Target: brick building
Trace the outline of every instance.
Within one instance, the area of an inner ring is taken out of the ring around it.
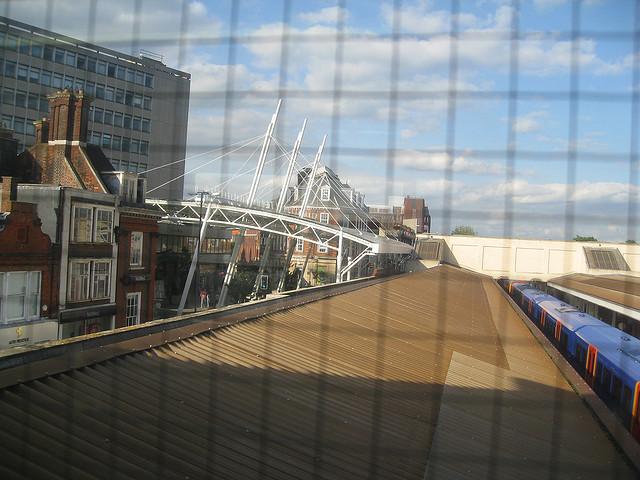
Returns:
[[[403,208],[403,224],[413,229],[417,234],[424,233],[429,233],[431,229],[431,218],[428,207],[423,198],[411,197],[404,197]]]
[[[3,177],[1,185],[0,206],[0,348],[24,345],[57,337],[58,273],[57,252],[53,247],[50,239],[41,229],[42,221],[37,217],[37,205],[15,201],[16,186],[11,177]]]
[[[36,144],[17,156],[17,163],[24,174],[21,180],[28,183],[17,186],[18,200],[37,204],[43,228],[59,251],[58,319],[60,323],[58,337],[64,338],[152,320],[155,283],[157,227],[158,214],[144,205],[145,181],[134,173],[115,171],[99,147],[87,143],[87,122],[91,99],[82,93],[63,90],[49,96],[51,117],[36,122]]]

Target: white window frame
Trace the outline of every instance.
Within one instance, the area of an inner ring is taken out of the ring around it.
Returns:
[[[302,252],[304,249],[304,239],[300,238],[297,238],[296,241],[296,251],[298,252]]]
[[[141,292],[134,292],[130,293],[127,293],[126,299],[125,310],[125,314],[126,326],[131,326],[140,324],[141,302]],[[130,304],[130,300],[132,300],[135,299],[135,304]],[[135,308],[135,311],[131,311],[130,308]]]
[[[81,203],[75,203],[72,208],[71,225],[71,234],[70,241],[73,243],[92,243],[109,244],[113,243],[113,231],[115,219],[115,209],[87,204]],[[78,241],[76,224],[77,212],[79,209],[89,210],[91,211],[89,228],[90,232],[90,236],[89,240]],[[98,216],[100,212],[107,212],[110,216],[110,220],[108,228],[103,233],[107,238],[102,239],[98,231]]]
[[[42,275],[42,271],[11,271],[9,272],[0,272],[0,324],[10,324],[34,320],[40,318],[41,289]],[[25,275],[25,281],[24,290],[22,294],[24,298],[22,302],[23,312],[23,316],[9,319],[7,316],[8,291],[12,276]],[[31,315],[31,301],[35,294],[35,312]],[[34,292],[33,284],[35,278],[36,286]]]
[[[326,185],[321,187],[320,196],[320,200],[323,201],[329,201],[330,197],[331,187]]]
[[[85,302],[89,301],[107,299],[111,297],[112,263],[111,259],[100,258],[102,259],[74,259],[69,261],[67,293],[67,301],[71,303]],[[71,296],[74,277],[72,276],[74,264],[83,264],[88,265],[88,296],[84,298],[74,298]],[[97,264],[106,264],[106,273],[98,275],[96,267]],[[97,291],[98,289],[97,283],[101,278],[106,288],[101,292]]]
[[[328,253],[328,246],[325,244],[320,244],[317,249],[318,253]]]
[[[144,232],[135,231],[131,232],[130,241],[130,248],[129,263],[131,267],[142,268],[143,266],[144,239]],[[134,251],[134,245],[137,248]],[[137,253],[137,261],[135,257]]]
[[[114,210],[106,208],[96,208],[94,214],[94,220],[93,222],[94,226],[93,237],[95,243],[113,243],[114,214]],[[107,238],[103,240],[99,238],[98,223],[98,217],[100,213],[107,213],[110,215],[110,219],[108,228],[105,233]]]
[[[321,212],[320,215],[320,223],[325,224],[329,224],[330,215],[326,212]]]
[[[71,242],[76,243],[90,243],[93,238],[93,232],[94,228],[93,221],[94,214],[92,206],[81,204],[75,204],[73,207],[73,211],[71,221]],[[90,223],[89,228],[89,240],[78,240],[78,231],[76,223],[77,213],[81,209],[90,211],[89,219]]]

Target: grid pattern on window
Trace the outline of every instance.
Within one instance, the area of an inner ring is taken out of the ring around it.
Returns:
[[[126,300],[126,325],[131,326],[136,325],[140,323],[140,308],[141,292],[135,292],[133,293],[128,293]]]
[[[143,244],[144,236],[143,232],[131,232],[130,247],[130,266],[137,267],[141,267],[143,263]]]
[[[111,293],[111,271],[112,261],[100,259],[83,259],[69,261],[69,282],[67,296],[68,301],[75,302],[104,299],[109,297]]]

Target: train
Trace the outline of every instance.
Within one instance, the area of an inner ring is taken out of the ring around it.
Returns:
[[[640,443],[640,340],[617,329],[536,288],[527,282],[505,280],[500,282],[513,299],[605,403],[625,424],[634,438]]]

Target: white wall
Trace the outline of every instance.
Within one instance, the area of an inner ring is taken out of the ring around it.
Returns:
[[[495,277],[505,276],[510,278],[526,280],[537,279],[544,280],[571,273],[587,273],[594,274],[619,273],[619,271],[593,270],[588,268],[583,247],[618,248],[632,271],[640,272],[640,245],[615,244],[609,243],[512,239],[470,236],[449,236],[422,234],[417,238],[432,238],[445,240],[447,247],[442,261]]]

